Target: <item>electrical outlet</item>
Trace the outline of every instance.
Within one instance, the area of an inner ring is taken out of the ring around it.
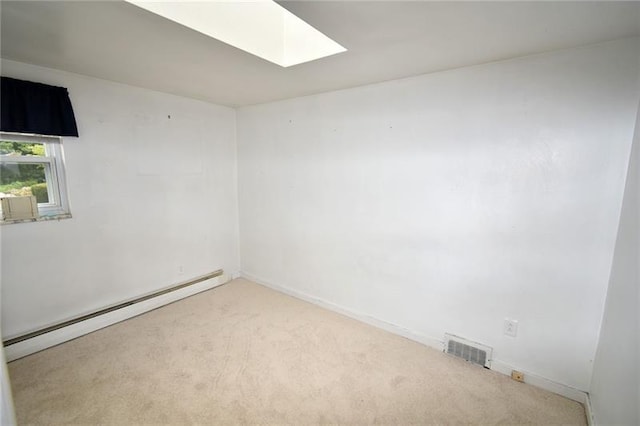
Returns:
[[[178,274],[181,275],[184,273],[184,269],[183,265],[179,265],[178,268]]]
[[[513,337],[517,337],[518,321],[516,320],[512,320],[508,318],[505,318],[504,323],[504,334]]]
[[[511,378],[519,382],[523,382],[524,384],[524,373],[521,372],[516,370],[512,370],[511,374]]]

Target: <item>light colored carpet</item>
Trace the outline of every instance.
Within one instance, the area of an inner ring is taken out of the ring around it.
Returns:
[[[275,424],[359,423],[408,424],[586,424],[583,406],[578,403],[451,357],[430,348],[244,280],[240,279],[225,285],[44,351],[10,363],[9,368],[19,424],[133,424],[137,423],[206,424],[268,423]]]

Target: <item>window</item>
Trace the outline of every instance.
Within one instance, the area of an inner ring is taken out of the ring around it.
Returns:
[[[70,217],[67,195],[62,150],[62,139],[58,137],[7,133],[0,133],[0,197],[35,196],[37,201],[38,213],[42,219],[46,219]]]

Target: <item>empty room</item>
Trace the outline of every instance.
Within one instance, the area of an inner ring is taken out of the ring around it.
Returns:
[[[0,1],[0,49],[0,293],[2,424],[390,424],[516,424],[639,425],[640,413],[640,2],[484,1],[274,1],[270,0],[168,1]]]

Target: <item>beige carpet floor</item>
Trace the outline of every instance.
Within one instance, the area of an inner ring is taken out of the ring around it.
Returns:
[[[318,424],[322,423],[361,424],[586,424],[584,410],[581,404],[534,387],[516,382],[505,376],[470,364],[414,342],[246,281],[239,280],[10,363],[9,368],[19,424],[239,424]]]

